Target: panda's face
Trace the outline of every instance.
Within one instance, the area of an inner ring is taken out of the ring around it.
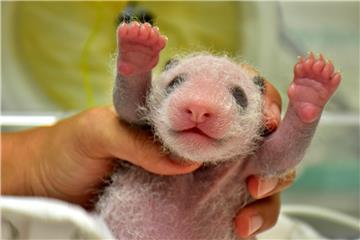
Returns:
[[[147,104],[149,108],[148,119],[152,125],[156,134],[166,148],[179,157],[198,162],[217,162],[246,156],[255,150],[257,141],[260,137],[260,130],[262,126],[262,92],[254,82],[238,64],[232,62],[227,58],[201,54],[187,57],[179,61],[171,63],[160,76],[157,80],[153,81]]]

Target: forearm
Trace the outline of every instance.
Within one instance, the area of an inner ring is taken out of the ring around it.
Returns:
[[[1,149],[1,194],[8,195],[33,195],[40,191],[41,193],[41,185],[38,178],[39,165],[41,165],[42,157],[41,151],[44,149],[49,130],[48,126],[47,127],[35,128],[30,130],[14,133],[6,133],[2,134]]]
[[[272,174],[278,174],[293,168],[302,160],[315,132],[319,119],[311,123],[306,123],[301,120],[296,113],[291,105],[290,105],[282,123],[281,123],[279,128],[274,134],[270,136],[260,148],[257,154],[258,162],[258,169],[262,172],[266,172]]]
[[[124,22],[120,24],[117,30],[118,47],[117,74],[114,91],[113,98],[115,108],[119,116],[128,123],[141,124],[141,116],[139,113],[139,107],[144,106],[146,98],[146,94],[151,84],[151,72],[158,62],[160,50],[165,47],[167,39],[165,36],[160,35],[158,27],[152,27],[149,23],[141,24],[135,21],[128,24]]]
[[[340,73],[334,73],[334,67],[331,61],[326,62],[321,54],[317,60],[311,52],[307,59],[300,58],[298,63],[294,66],[294,79],[288,90],[289,102],[289,106],[283,121],[280,125],[279,129],[268,138],[260,148],[256,156],[260,160],[251,162],[257,162],[257,171],[261,173],[276,174],[280,174],[285,171],[294,168],[303,158],[306,149],[309,145],[313,136],[325,105],[340,83],[341,79]]]
[[[140,106],[144,106],[146,99],[146,92],[150,86],[151,82],[151,72],[147,72],[132,76],[124,76],[118,73],[114,89],[113,96],[113,100],[115,108],[119,115],[124,120],[128,122],[134,123],[138,123],[140,118],[139,113],[137,110]]]

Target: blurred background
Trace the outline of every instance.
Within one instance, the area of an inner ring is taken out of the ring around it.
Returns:
[[[169,39],[167,48],[163,51],[155,76],[167,60],[175,55],[193,51],[205,50],[218,53],[224,53],[253,65],[278,88],[282,95],[285,107],[287,103],[286,90],[292,78],[292,71],[298,55],[306,55],[308,51],[320,52],[334,61],[336,68],[341,70],[343,78],[342,84],[327,106],[315,137],[293,187],[283,194],[283,202],[327,207],[360,218],[360,207],[359,92],[359,2],[155,2],[125,2],[1,2],[1,56],[2,60],[1,85],[2,131],[12,131],[42,124],[49,124],[58,119],[97,105],[111,104],[116,49],[115,32],[121,13],[127,12],[145,16],[155,23]]]

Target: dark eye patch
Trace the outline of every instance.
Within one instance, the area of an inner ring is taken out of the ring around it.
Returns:
[[[166,71],[172,68],[178,64],[179,62],[179,60],[175,59],[170,59],[165,63],[164,70],[165,71]]]
[[[265,82],[264,78],[258,75],[257,77],[256,75],[253,79],[253,81],[254,83],[261,92],[263,95],[265,91]]]
[[[169,82],[169,83],[166,88],[166,92],[169,93],[171,92],[185,80],[185,78],[184,74],[180,74],[176,76]]]
[[[245,93],[241,87],[236,86],[236,87],[231,88],[231,92],[236,101],[236,103],[242,107],[244,110],[247,107],[248,103],[248,101]]]

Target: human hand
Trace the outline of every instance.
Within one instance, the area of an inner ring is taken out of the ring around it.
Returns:
[[[292,171],[284,177],[278,178],[264,179],[254,176],[249,177],[247,182],[248,190],[252,197],[256,200],[242,209],[240,211],[235,219],[235,228],[238,235],[243,238],[253,236],[271,228],[276,224],[279,215],[280,207],[280,192],[282,191],[291,185],[295,177],[295,171]]]
[[[86,207],[91,207],[90,200],[98,193],[97,189],[103,184],[104,180],[112,171],[114,160],[121,159],[143,168],[150,172],[165,175],[173,175],[191,172],[201,165],[196,164],[192,165],[181,165],[173,162],[161,152],[159,144],[154,143],[152,136],[129,126],[121,121],[113,110],[109,107],[100,107],[86,111],[75,116],[61,121],[52,127],[37,128],[18,133],[4,134],[2,147],[4,154],[2,162],[2,194],[46,196],[56,198],[82,205]]]

